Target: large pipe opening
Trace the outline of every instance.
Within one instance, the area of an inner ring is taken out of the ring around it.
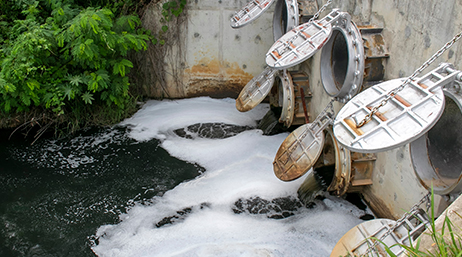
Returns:
[[[350,22],[348,26],[344,27],[339,25],[333,27],[331,37],[322,49],[321,62],[321,78],[323,86],[328,95],[332,97],[336,97],[338,101],[345,102],[353,97],[359,91],[362,84],[364,69],[364,50],[362,42],[361,34],[354,23]]]
[[[287,17],[287,13],[288,11],[284,0],[277,0],[275,8],[273,18],[273,37],[275,42],[287,32],[287,24],[288,22]]]
[[[332,47],[331,60],[331,68],[332,66],[331,74],[334,80],[334,84],[336,89],[335,91],[330,94],[337,94],[341,89],[345,81],[345,78],[348,71],[348,48],[345,36],[341,32],[337,30],[332,33],[333,42]]]
[[[425,188],[430,189],[433,185],[434,193],[441,194],[460,193],[462,190],[461,180],[462,176],[461,170],[462,158],[462,135],[459,130],[462,126],[462,112],[456,96],[449,92],[445,91],[445,108],[441,117],[434,127],[427,132],[428,133],[410,144],[411,156],[415,172],[421,183]]]

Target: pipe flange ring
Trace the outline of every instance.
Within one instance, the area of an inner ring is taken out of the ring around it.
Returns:
[[[365,63],[364,50],[361,34],[355,23],[347,19],[349,26],[345,27],[335,24],[332,28],[332,34],[329,40],[323,48],[321,55],[321,77],[323,86],[328,95],[343,103],[347,102],[357,94],[361,88],[363,80]]]
[[[297,0],[278,0],[276,3],[275,10],[273,16],[273,37],[275,42],[286,33],[299,25],[299,10]]]

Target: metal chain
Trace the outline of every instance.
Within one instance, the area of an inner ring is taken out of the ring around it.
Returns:
[[[326,125],[332,123],[333,123],[333,117],[335,117],[335,112],[333,107],[333,103],[335,100],[336,99],[331,99],[331,100],[325,108],[321,112],[311,124],[310,128],[313,131],[319,123],[324,124],[320,121],[323,120],[321,119],[328,118],[328,122],[323,125]],[[321,124],[320,129],[322,130],[325,128]],[[315,133],[318,133],[320,131],[315,131]]]
[[[389,227],[385,233],[370,246],[364,254],[361,254],[361,256],[365,256],[369,254],[371,251],[375,250],[375,248],[379,242],[383,242],[384,239],[388,236],[398,227],[406,220],[410,218],[413,214],[419,207],[421,205],[425,202],[429,203],[430,199],[431,193],[429,192],[417,203],[413,205],[409,212],[406,212],[401,218],[397,220],[393,226]]]
[[[314,20],[318,18],[321,13],[331,4],[333,0],[329,0],[318,10],[308,22],[309,23],[310,23]]]
[[[399,92],[408,84],[415,79],[415,77],[431,64],[447,50],[457,41],[462,37],[462,31],[457,34],[449,41],[429,59],[424,63],[409,77],[399,86],[387,93],[386,97],[380,102],[380,104],[372,108],[369,113],[365,116],[363,120],[356,125],[358,129],[363,126],[367,123],[372,120],[372,116],[377,112],[379,108],[383,107],[387,102]]]

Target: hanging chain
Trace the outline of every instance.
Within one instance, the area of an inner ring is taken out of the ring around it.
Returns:
[[[431,193],[429,192],[417,203],[413,205],[409,212],[406,212],[401,218],[397,220],[393,226],[389,227],[385,233],[378,239],[376,239],[374,243],[370,246],[364,254],[361,254],[361,256],[365,256],[369,254],[370,252],[374,250],[375,252],[375,248],[379,242],[383,242],[384,239],[388,236],[398,227],[406,220],[413,216],[416,211],[418,210],[419,206],[423,204],[424,202],[429,203],[430,199]]]
[[[387,93],[386,97],[380,102],[380,104],[372,108],[369,113],[365,116],[363,120],[356,125],[358,129],[363,126],[367,123],[372,120],[372,116],[377,112],[379,108],[383,107],[387,102],[399,92],[408,84],[415,79],[415,77],[431,64],[447,50],[457,41],[462,37],[462,31],[461,31],[449,41],[429,59],[416,70],[415,70],[413,74],[409,77],[399,86]]]
[[[332,3],[332,0],[329,0],[318,10],[308,22],[309,23],[310,23],[314,20],[318,18],[321,13]]]
[[[333,123],[333,117],[335,117],[335,112],[333,106],[334,99],[331,99],[331,100],[328,104],[323,110],[310,125],[310,129],[316,133],[316,134],[321,131],[325,129],[326,126]],[[322,121],[324,120],[322,119],[328,119],[326,120]]]

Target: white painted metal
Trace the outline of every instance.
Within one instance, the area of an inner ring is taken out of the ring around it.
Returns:
[[[323,18],[323,19],[305,23],[295,28],[288,32],[275,42],[266,55],[266,62],[268,66],[279,69],[289,68],[302,62],[314,55],[328,40],[332,32],[332,24],[336,22],[342,17],[346,19],[349,15],[346,13],[341,12],[337,9],[334,10]]]
[[[339,102],[345,103],[358,93],[362,85],[365,63],[365,57],[363,44],[361,34],[359,30],[353,21],[341,20],[342,22],[334,23],[332,27],[332,34],[330,38],[323,48],[321,54],[321,78],[323,86],[328,95],[335,98]]]
[[[236,12],[234,16],[231,19],[231,27],[235,28],[239,28],[247,24],[256,19],[271,6],[274,1],[275,0],[252,0],[246,4],[240,11]]]
[[[236,101],[236,107],[238,111],[244,112],[248,111],[252,109],[256,106],[263,101],[270,91],[274,83],[276,73],[278,73],[278,71],[274,69],[267,67],[264,71],[247,83],[245,87],[241,91]]]
[[[444,135],[438,135],[440,140],[442,145],[447,143],[451,146],[437,148],[438,153],[436,156],[431,154],[429,150],[429,141],[430,131],[416,140],[410,143],[409,147],[414,171],[421,184],[430,191],[433,187],[433,193],[441,195],[447,195],[452,194],[459,195],[462,191],[462,161],[460,158],[460,150],[462,147],[460,137],[459,127],[461,114],[454,113],[457,108],[462,112],[462,92],[460,92],[462,81],[455,82],[456,88],[452,87],[444,88],[443,92],[445,96],[452,100],[457,107],[451,106],[451,102],[446,101],[446,108],[450,108],[447,113],[442,115],[450,115],[447,119],[451,119],[456,127],[446,128],[446,122],[442,125],[436,124],[434,128],[438,128],[435,133],[441,133],[448,132]],[[434,145],[431,147],[440,147]],[[444,120],[443,116],[440,120]],[[435,160],[436,157],[440,160]],[[447,158],[448,155],[452,157]]]
[[[411,82],[393,97],[373,116],[372,120],[359,129],[356,125],[368,114],[370,109],[378,105],[386,97],[387,93],[401,85],[404,79],[397,79],[381,83],[370,88],[355,97],[344,106],[338,114],[334,123],[334,134],[339,142],[351,151],[370,153],[384,151],[409,143],[423,135],[435,124],[442,114],[444,106],[444,98],[442,87],[453,81],[458,72],[443,64],[421,78]]]
[[[299,25],[299,10],[297,0],[278,0],[276,3],[275,9],[273,17],[273,33],[274,41],[276,41],[286,33],[294,28]]]
[[[409,218],[403,220],[401,224],[397,224],[397,222],[389,219],[375,219],[364,222],[356,226],[347,232],[338,242],[331,253],[330,257],[347,256],[378,256],[383,257],[390,256],[386,253],[384,244],[389,247],[390,251],[397,256],[406,256],[405,248],[400,245],[409,246],[425,229],[427,224],[429,224],[428,217],[422,209],[418,209],[413,211]],[[375,249],[368,249],[373,245],[375,245]],[[385,234],[391,229],[389,236]],[[379,239],[380,243],[375,242]]]
[[[293,121],[294,114],[295,108],[295,96],[294,92],[293,83],[290,73],[285,70],[279,76],[281,83],[279,86],[281,87],[280,93],[282,90],[282,110],[281,115],[279,119],[279,122],[284,124],[286,127],[290,127]]]

